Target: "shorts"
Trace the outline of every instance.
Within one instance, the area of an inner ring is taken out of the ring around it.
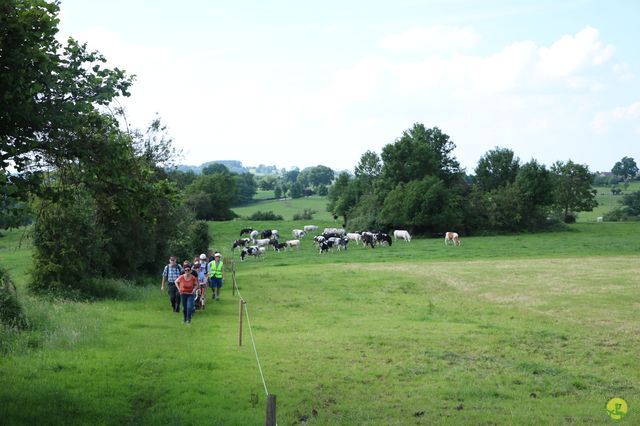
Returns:
[[[222,286],[223,281],[221,277],[220,278],[216,277],[212,277],[211,279],[210,277],[210,286],[212,289],[221,288]]]

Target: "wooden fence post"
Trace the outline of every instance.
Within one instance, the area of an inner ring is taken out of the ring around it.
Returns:
[[[266,417],[265,426],[276,426],[276,395],[268,394],[267,398]]]
[[[245,302],[241,299],[239,301],[239,346],[242,346],[242,333],[243,315],[243,306]]]
[[[236,286],[235,267],[235,259],[232,259],[232,295],[235,296]]]

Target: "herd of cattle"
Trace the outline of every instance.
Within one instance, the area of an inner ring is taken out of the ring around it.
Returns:
[[[322,233],[313,237],[314,244],[321,254],[334,249],[339,251],[347,249],[349,242],[354,241],[358,246],[361,242],[364,247],[391,246],[393,242],[401,239],[408,243],[412,238],[407,230],[395,230],[392,237],[388,234],[381,232],[371,232],[367,231],[357,232],[348,232],[340,228],[325,228]],[[276,251],[301,247],[301,240],[310,233],[318,230],[318,226],[308,225],[300,229],[295,229],[291,232],[293,238],[282,243],[278,241],[280,237],[278,230],[264,230],[260,231],[249,228],[245,228],[240,231],[240,238],[244,235],[249,236],[237,240],[233,243],[232,250],[239,248],[242,262],[247,256],[261,257],[266,253],[267,247],[271,246]],[[445,235],[445,245],[452,244],[459,246],[460,242],[459,234],[448,231]]]

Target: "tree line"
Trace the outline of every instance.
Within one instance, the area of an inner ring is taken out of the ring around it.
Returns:
[[[570,161],[557,161],[549,168],[533,159],[523,164],[511,149],[498,147],[487,152],[479,161],[472,176],[465,175],[453,153],[455,145],[448,135],[438,128],[428,128],[417,122],[394,142],[384,146],[380,155],[371,151],[364,152],[356,166],[354,176],[343,173],[338,176],[328,195],[328,210],[334,214],[342,216],[347,227],[354,230],[381,229],[405,229],[422,234],[436,234],[453,229],[466,233],[534,231],[547,228],[561,221],[573,222],[578,211],[591,211],[597,204],[595,198],[596,192],[591,186],[594,176],[587,166]]]

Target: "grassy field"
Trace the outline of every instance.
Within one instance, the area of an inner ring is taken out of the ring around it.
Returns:
[[[598,205],[592,212],[578,212],[577,222],[596,222],[597,217],[603,216],[614,209],[621,206],[620,203],[624,194],[628,194],[636,191],[640,191],[640,182],[631,182],[626,189],[621,185],[620,187],[623,191],[621,195],[611,195],[611,187],[603,186],[594,187],[597,191],[596,200],[598,201]]]
[[[326,197],[315,196],[305,197],[297,199],[283,199],[279,200],[259,198],[266,195],[262,193],[256,201],[246,206],[238,207],[232,209],[235,213],[242,217],[246,217],[259,210],[263,212],[268,211],[272,211],[276,214],[281,215],[286,220],[292,220],[295,213],[302,213],[305,208],[318,211],[313,216],[315,220],[331,220],[331,214],[326,211],[327,201]],[[272,197],[274,191],[270,191]]]
[[[268,389],[278,397],[278,424],[398,424],[603,424],[610,421],[604,408],[608,398],[624,397],[632,409],[622,423],[637,424],[640,389],[640,292],[640,238],[640,224],[631,223],[575,224],[566,232],[510,236],[464,238],[460,248],[445,247],[440,239],[420,239],[373,250],[351,245],[348,251],[319,255],[307,239],[299,251],[268,252],[265,259],[237,263],[238,284],[247,304]],[[238,348],[238,299],[231,296],[228,274],[221,299],[195,315],[192,326],[182,325],[181,316],[171,312],[167,296],[156,287],[131,288],[122,299],[89,303],[47,301],[25,295],[26,306],[36,328],[11,341],[0,360],[0,415],[3,424],[210,424],[243,425],[264,423],[265,395],[245,322],[244,345]],[[248,223],[244,220],[209,224],[216,249],[222,250],[228,264],[232,260],[231,243],[243,226],[279,230],[283,236],[307,223],[334,225],[332,220]],[[0,239],[0,264],[9,267],[23,291],[30,251],[28,244],[14,249],[20,233],[12,232]]]

